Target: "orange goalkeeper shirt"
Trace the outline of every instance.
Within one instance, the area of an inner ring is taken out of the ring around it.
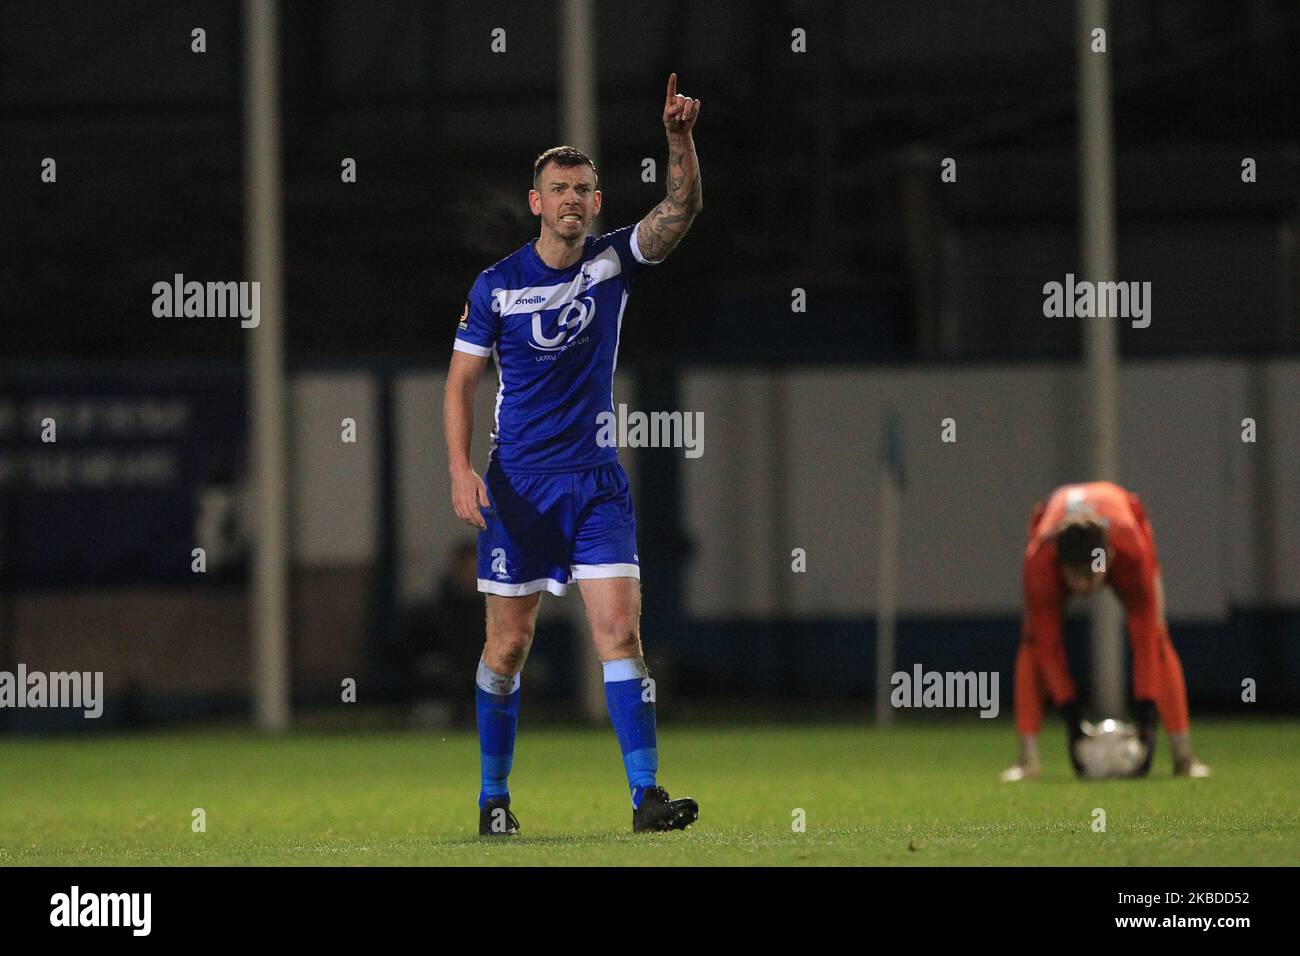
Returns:
[[[1167,638],[1156,582],[1160,571],[1152,529],[1138,496],[1109,481],[1062,486],[1036,508],[1030,523],[1029,537],[1024,560],[1024,615],[1021,636],[1034,647],[1051,700],[1058,706],[1074,698],[1062,636],[1062,617],[1068,595],[1057,561],[1057,548],[1053,533],[1062,520],[1075,514],[1095,514],[1107,527],[1108,545],[1113,552],[1107,557],[1105,583],[1112,587],[1124,607],[1133,655],[1133,691],[1136,699],[1155,699],[1158,682],[1157,654],[1162,640]]]

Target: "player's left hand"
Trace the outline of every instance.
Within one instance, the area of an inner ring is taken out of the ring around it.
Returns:
[[[699,100],[677,93],[677,75],[674,71],[669,76],[663,118],[664,125],[668,134],[676,136],[689,135],[693,128],[698,117],[701,104]]]
[[[1039,778],[1041,771],[1041,765],[1035,762],[1030,764],[1018,763],[1000,773],[1001,782],[1020,782],[1026,780]]]

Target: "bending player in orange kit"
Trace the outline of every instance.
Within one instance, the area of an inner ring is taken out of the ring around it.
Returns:
[[[1038,738],[1045,702],[1048,697],[1066,718],[1072,763],[1081,772],[1073,745],[1087,733],[1068,666],[1062,631],[1064,605],[1072,595],[1089,595],[1109,584],[1125,608],[1133,661],[1132,688],[1139,734],[1146,747],[1146,759],[1135,775],[1148,773],[1155,744],[1157,711],[1167,733],[1173,754],[1175,775],[1204,777],[1211,771],[1193,755],[1189,740],[1189,720],[1182,666],[1167,633],[1163,589],[1152,529],[1137,495],[1106,481],[1058,487],[1046,503],[1040,502],[1032,513],[1024,562],[1024,616],[1015,674],[1014,703],[1021,750],[1017,764],[1002,774],[1002,780],[1017,781],[1040,773]]]

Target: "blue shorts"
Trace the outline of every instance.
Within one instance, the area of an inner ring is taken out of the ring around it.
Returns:
[[[516,597],[544,590],[563,596],[572,580],[639,576],[635,519],[628,478],[621,465],[615,462],[579,471],[554,474],[506,474],[493,460],[484,477],[491,508],[479,507],[488,527],[478,535],[478,591]]]

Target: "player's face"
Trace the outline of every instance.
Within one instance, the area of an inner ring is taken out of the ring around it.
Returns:
[[[1062,573],[1066,586],[1071,594],[1083,596],[1090,595],[1100,590],[1104,583],[1105,576],[1104,572],[1095,572],[1091,571],[1085,572],[1069,568],[1063,568]]]
[[[591,221],[600,210],[601,194],[595,187],[595,175],[589,166],[560,167],[548,162],[538,177],[538,187],[530,192],[530,206],[534,214],[541,216],[543,232],[550,230],[562,239],[572,240],[584,237]]]

